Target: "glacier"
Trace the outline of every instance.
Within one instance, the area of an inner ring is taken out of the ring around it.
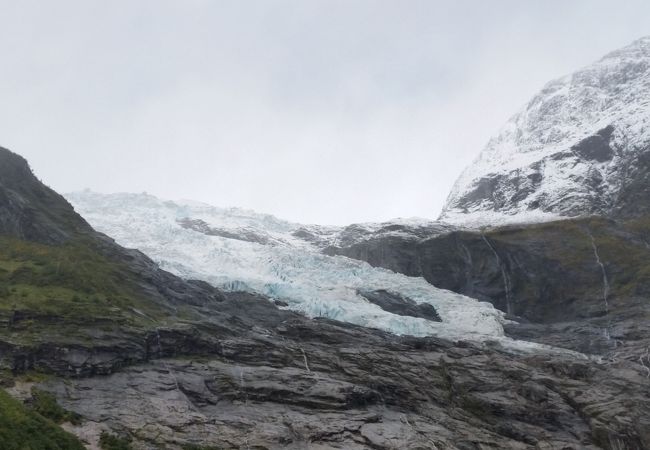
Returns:
[[[192,201],[166,201],[147,194],[100,194],[86,190],[66,195],[75,209],[98,230],[114,238],[120,245],[141,250],[165,269],[184,278],[204,280],[223,290],[252,292],[262,294],[310,317],[322,317],[385,330],[401,335],[425,336],[430,335],[456,340],[506,340],[503,329],[504,315],[490,304],[432,286],[422,278],[409,277],[341,256],[327,256],[321,252],[322,246],[336,241],[353,230],[358,233],[399,232],[386,225],[368,224],[345,228],[309,226],[287,222],[272,216],[236,208],[219,208]],[[390,313],[365,299],[358,292],[384,290],[420,303],[429,303],[435,308],[442,322]],[[416,227],[425,226],[416,220],[405,220],[398,223]]]

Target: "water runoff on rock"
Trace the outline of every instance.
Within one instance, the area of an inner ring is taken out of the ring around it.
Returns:
[[[496,250],[490,242],[485,235],[481,235],[483,240],[487,245],[495,257],[496,263],[501,273],[502,278],[503,282],[505,295],[506,299],[506,311],[508,315],[513,315],[513,310],[511,298],[511,283],[509,278],[505,267],[501,260],[501,259]]]
[[[602,275],[602,297],[604,304],[604,310],[606,315],[609,314],[609,296],[610,286],[606,268],[600,257],[596,241],[591,230],[587,229],[586,233],[589,237],[596,263],[599,268]],[[608,322],[607,326],[604,330],[604,335],[608,342],[612,341],[610,327],[611,329],[611,322]],[[616,346],[616,340],[613,340],[614,346]]]

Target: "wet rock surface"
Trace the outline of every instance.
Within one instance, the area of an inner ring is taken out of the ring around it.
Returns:
[[[81,414],[87,422],[79,428],[102,426],[135,437],[138,448],[178,448],[185,443],[222,448],[339,448],[343,449],[442,448],[465,449],[485,447],[514,448],[646,448],[648,442],[648,377],[639,367],[625,361],[605,365],[560,355],[515,355],[470,344],[461,345],[429,339],[395,338],[363,329],[342,328],[340,324],[308,322],[298,318],[266,336],[254,336],[249,340],[230,340],[214,346],[218,354],[198,357],[168,358],[131,366],[107,376],[48,381],[39,386],[55,394],[63,407]],[[175,343],[167,338],[162,347],[172,349]]]
[[[375,266],[382,267],[412,276],[422,276],[433,285],[489,302],[508,314],[514,322],[506,327],[511,336],[573,349],[581,352],[627,358],[636,361],[650,343],[650,276],[650,251],[647,246],[650,222],[645,218],[619,222],[600,218],[585,218],[534,225],[513,226],[482,231],[457,231],[425,239],[411,237],[367,240],[345,248],[327,248],[326,252],[364,260]]]
[[[398,294],[389,292],[385,290],[378,290],[376,291],[359,291],[359,294],[365,298],[370,302],[379,306],[384,310],[399,315],[423,318],[428,320],[440,322],[441,320],[438,314],[433,306],[425,303],[419,304],[412,300],[404,297]]]

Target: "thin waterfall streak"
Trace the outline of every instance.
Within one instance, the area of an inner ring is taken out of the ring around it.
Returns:
[[[645,353],[640,356],[639,357],[638,361],[639,359],[640,364],[644,367],[647,372],[647,378],[650,378],[650,366],[647,364],[650,363],[650,347],[646,347]],[[644,359],[645,357],[645,361],[644,363]]]
[[[587,233],[590,238],[593,252],[596,262],[602,274],[603,285],[602,292],[602,296],[605,308],[605,313],[609,315],[609,295],[610,287],[605,266],[600,257],[596,241],[590,229],[587,229]],[[607,326],[604,331],[604,337],[609,342],[612,340],[611,335],[611,320],[609,320]],[[616,340],[614,340],[614,347],[617,346]]]
[[[605,308],[606,313],[610,312],[609,311],[609,302],[608,300],[610,288],[608,279],[606,269],[600,258],[597,245],[594,237],[592,233],[588,231],[597,265],[600,267],[603,279],[603,297]]]
[[[304,361],[305,368],[308,373],[312,373],[311,372],[308,362],[308,359],[305,350],[301,346],[300,350],[301,350]]]
[[[240,378],[240,388],[242,391],[244,395],[244,403],[247,408],[248,406],[248,394],[245,386],[244,375],[244,369],[240,368],[239,374]]]
[[[501,272],[505,292],[506,296],[506,311],[508,315],[512,315],[513,311],[511,301],[511,290],[510,281],[508,277],[504,267],[498,254],[492,245],[486,237],[486,236],[482,234],[482,239],[490,249],[494,255],[498,266]]]

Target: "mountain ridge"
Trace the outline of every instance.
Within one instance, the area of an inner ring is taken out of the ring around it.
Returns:
[[[73,212],[71,207],[63,197],[51,189],[41,184],[33,174],[28,162],[22,157],[0,146],[0,233],[18,238],[37,241],[48,244],[60,244],[79,234],[89,233],[91,229],[87,222]]]

